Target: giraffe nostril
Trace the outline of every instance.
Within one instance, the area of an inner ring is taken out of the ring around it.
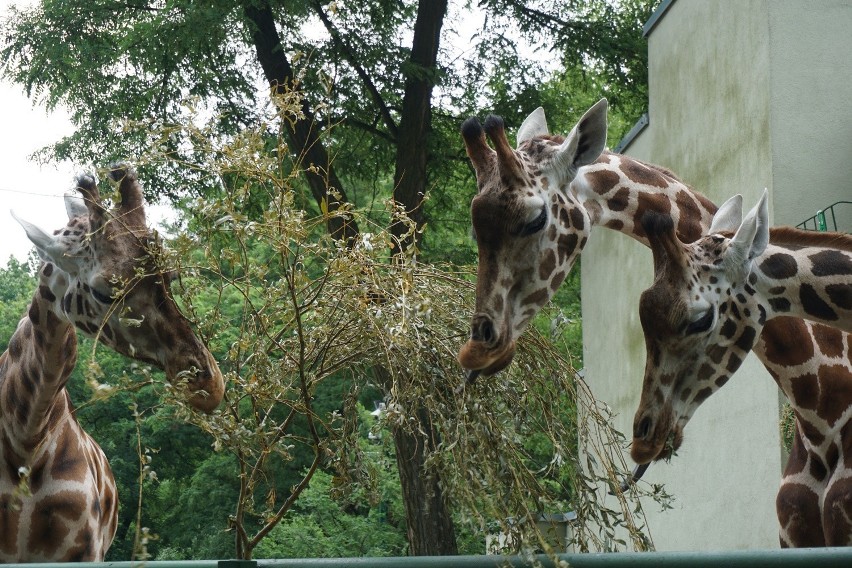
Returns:
[[[485,322],[481,328],[481,332],[482,340],[487,343],[491,343],[494,338],[494,332],[493,325],[489,322]]]
[[[495,340],[494,327],[490,319],[485,317],[480,317],[473,323],[471,331],[471,336],[473,340],[482,342],[490,345]]]
[[[639,439],[646,439],[650,433],[652,424],[652,420],[648,415],[639,421],[634,427],[634,438]]]

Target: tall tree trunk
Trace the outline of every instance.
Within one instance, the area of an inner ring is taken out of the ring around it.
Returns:
[[[418,429],[413,433],[401,428],[395,428],[393,432],[404,507],[405,505],[410,556],[437,556],[458,554],[454,525],[440,487],[437,474],[426,474],[425,463],[427,449],[432,450],[438,442],[439,436],[432,426],[427,412],[422,408],[417,411]]]
[[[424,222],[422,205],[427,185],[428,138],[431,130],[431,97],[437,75],[436,64],[442,24],[447,10],[447,0],[420,0],[414,32],[409,73],[407,77],[397,140],[394,200],[402,206],[417,228],[422,227]],[[452,555],[458,554],[453,521],[437,474],[426,474],[425,462],[427,450],[436,448],[440,438],[432,425],[427,410],[421,407],[414,410],[419,427],[410,432],[397,428],[393,432],[402,491],[407,520],[410,554],[417,556]],[[403,250],[417,244],[417,233],[407,235],[409,228],[403,223],[395,220],[391,227],[392,234],[399,238]]]
[[[324,146],[319,138],[319,127],[306,97],[302,97],[302,109],[303,117],[294,123],[284,121],[292,151],[303,166],[311,192],[318,204],[332,214],[348,201],[342,185],[335,173]],[[293,70],[287,58],[275,24],[274,16],[268,2],[251,1],[244,6],[244,13],[248,22],[260,65],[273,93],[279,94],[288,89],[301,90],[294,82]],[[330,234],[335,238],[350,242],[358,233],[357,223],[347,214],[329,216],[327,225]]]
[[[424,223],[422,204],[427,182],[426,167],[428,155],[428,138],[431,128],[431,97],[437,75],[436,64],[441,28],[447,7],[447,0],[419,0],[410,62],[414,71],[407,78],[397,139],[397,150],[394,199],[402,206],[419,229]],[[393,431],[408,529],[410,555],[452,555],[458,553],[453,522],[444,498],[437,475],[426,475],[425,464],[427,450],[437,446],[438,437],[424,408],[414,409],[420,427],[411,433],[398,428]],[[304,119],[287,126],[293,152],[298,152],[306,163],[318,165],[326,175],[308,172],[308,181],[318,204],[325,200],[331,213],[346,201],[345,193],[330,164],[324,147],[318,137],[314,116],[307,101],[303,100]],[[273,91],[281,92],[286,88],[294,88],[293,71],[285,55],[270,6],[267,2],[251,2],[243,8],[249,23],[259,62]],[[328,229],[334,237],[350,239],[359,233],[356,224],[350,219],[330,219]],[[391,226],[391,233],[400,238],[409,230],[404,223],[396,221]],[[405,249],[416,244],[416,235],[402,239],[400,244]],[[329,197],[330,187],[340,195],[339,201]]]
[[[420,0],[415,24],[408,78],[407,77],[397,140],[394,200],[401,205],[419,229],[424,221],[422,205],[427,185],[428,138],[431,131],[431,97],[437,75],[436,65],[442,24],[447,11],[447,0]],[[391,233],[399,238],[407,232],[407,226],[397,221],[391,227]],[[401,242],[403,249],[416,244],[416,235]]]

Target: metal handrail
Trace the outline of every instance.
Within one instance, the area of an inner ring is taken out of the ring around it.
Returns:
[[[852,201],[839,201],[818,212],[815,215],[796,225],[797,228],[808,230],[821,231],[838,231],[837,217],[835,211],[836,206],[845,204],[852,205]]]
[[[677,567],[700,568],[795,568],[801,567],[846,568],[852,565],[852,548],[812,548],[806,549],[737,550],[731,551],[681,552],[572,553],[560,554],[555,557],[545,555],[519,556],[484,555],[478,556],[387,557],[232,560],[170,561],[83,563],[73,564],[74,568],[450,568],[487,568],[532,566],[555,567],[558,563],[566,562],[573,568],[668,568]],[[16,564],[6,565],[18,568],[68,568],[69,564]]]

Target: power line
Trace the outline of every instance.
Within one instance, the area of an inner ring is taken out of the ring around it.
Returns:
[[[64,198],[64,194],[47,194],[34,192],[30,192],[22,190],[18,190],[5,188],[0,188],[0,192],[13,193],[35,196],[44,197],[49,197],[53,198],[56,197],[60,197]]]

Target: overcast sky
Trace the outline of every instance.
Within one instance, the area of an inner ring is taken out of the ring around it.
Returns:
[[[71,164],[51,164],[41,165],[30,159],[31,154],[72,131],[71,123],[63,112],[49,114],[42,108],[34,107],[20,88],[0,82],[0,122],[3,126],[0,142],[0,219],[0,266],[5,266],[10,254],[23,261],[32,247],[27,239],[23,230],[9,213],[12,208],[21,217],[49,230],[60,228],[67,222],[62,195],[73,186],[74,168]]]
[[[64,194],[73,189],[75,176],[85,170],[91,164],[52,163],[40,164],[30,158],[33,153],[74,131],[66,110],[62,109],[49,113],[42,107],[36,106],[26,96],[22,87],[0,80],[0,123],[2,130],[0,137],[0,267],[5,267],[10,255],[24,261],[32,248],[23,230],[10,214],[12,208],[18,216],[51,232],[64,226],[67,221],[63,199]],[[149,207],[148,219],[155,224],[171,213],[167,207]],[[28,5],[31,0],[0,0],[0,18],[5,18],[9,4]],[[93,164],[99,168],[108,164]]]

